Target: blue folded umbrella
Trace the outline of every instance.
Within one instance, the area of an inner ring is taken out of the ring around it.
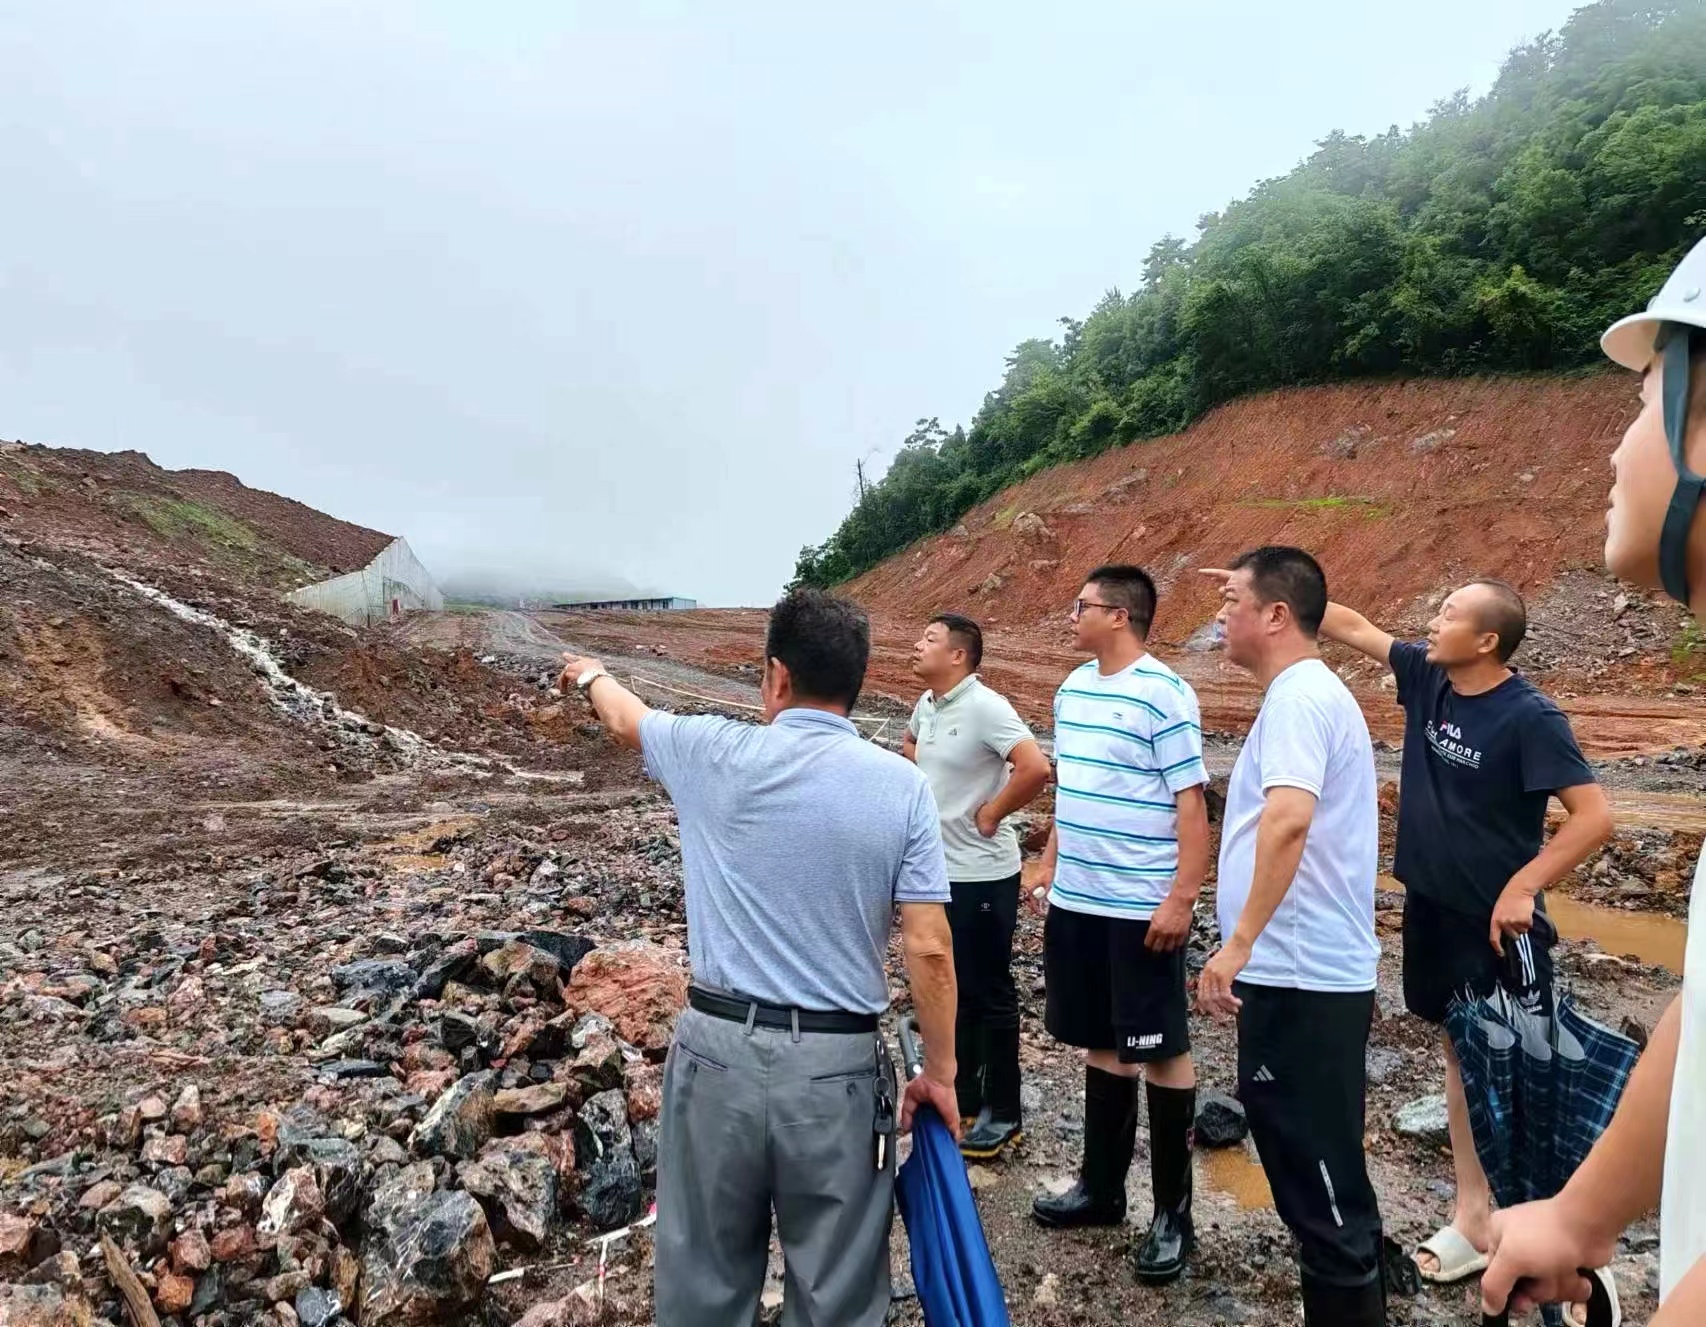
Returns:
[[[914,1114],[911,1155],[899,1170],[896,1185],[897,1202],[909,1237],[912,1274],[927,1327],[1010,1327],[1006,1304],[974,1201],[964,1160],[944,1120],[928,1105]],[[921,1066],[911,1019],[904,1019],[898,1029],[909,1080]]]
[[[1488,996],[1459,995],[1449,1004],[1445,1026],[1459,1063],[1476,1151],[1500,1207],[1556,1196],[1583,1161],[1611,1119],[1640,1051],[1633,1041],[1583,1015],[1568,995],[1560,996],[1538,980],[1532,946],[1549,946],[1556,935],[1544,914],[1536,914],[1534,932],[1508,943],[1506,969]],[[1590,1307],[1589,1323],[1616,1321],[1608,1287],[1599,1285],[1599,1315]],[[1541,1314],[1548,1325],[1563,1322],[1560,1307],[1546,1304]],[[1504,1323],[1504,1315],[1483,1322]]]
[[[1529,947],[1552,942],[1551,924],[1540,913],[1533,934],[1511,942],[1507,972],[1487,997],[1456,997],[1448,1008],[1446,1027],[1459,1061],[1476,1150],[1500,1206],[1553,1197],[1580,1165],[1609,1122],[1640,1053],[1633,1041],[1583,1015],[1568,995],[1560,996],[1537,981]]]

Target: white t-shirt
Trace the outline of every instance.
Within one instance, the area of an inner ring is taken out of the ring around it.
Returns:
[[[1251,889],[1259,823],[1268,789],[1293,786],[1314,794],[1317,802],[1296,875],[1281,904],[1256,941],[1241,980],[1260,985],[1326,992],[1360,992],[1375,989],[1380,949],[1373,922],[1378,848],[1377,792],[1372,748],[1364,717],[1346,686],[1322,661],[1311,658],[1293,664],[1272,681],[1230,777],[1218,870],[1217,913],[1223,938],[1232,935]]]
[[[908,725],[916,744],[916,760],[929,782],[938,807],[942,840],[950,882],[998,881],[1021,872],[1021,854],[1016,831],[1010,820],[1002,822],[993,838],[985,838],[974,823],[977,810],[999,793],[1009,777],[1007,759],[1015,747],[1033,736],[1007,699],[987,686],[974,673],[963,680],[938,699],[929,691],[919,699]]]
[[[1706,858],[1704,854],[1696,868],[1691,898],[1683,986],[1680,994],[1682,1025],[1673,1081],[1661,1202],[1660,1295],[1662,1304],[1676,1285],[1706,1253],[1706,886]]]
[[[1056,815],[1058,858],[1049,904],[1089,915],[1147,921],[1174,886],[1178,870],[1177,795],[1209,781],[1203,762],[1199,705],[1195,692],[1167,666],[1146,653],[1128,668],[1104,676],[1094,660],[1070,673],[1055,697]]]

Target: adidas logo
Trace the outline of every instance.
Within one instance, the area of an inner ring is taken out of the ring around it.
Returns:
[[[1276,1081],[1275,1077],[1266,1065],[1261,1065],[1252,1076],[1252,1081],[1256,1083],[1272,1083]]]

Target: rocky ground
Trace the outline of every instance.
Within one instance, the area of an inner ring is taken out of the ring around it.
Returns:
[[[0,1069],[7,1084],[0,1127],[0,1321],[198,1324],[649,1322],[649,1238],[644,1228],[603,1240],[646,1216],[654,1177],[660,1060],[686,983],[678,841],[669,804],[630,773],[598,789],[455,769],[387,776],[348,788],[345,804],[180,809],[198,832],[162,844],[120,843],[0,876]],[[1139,1290],[1122,1271],[1120,1233],[1042,1234],[1025,1215],[1033,1195],[1070,1177],[1081,1137],[1080,1068],[1041,1032],[1040,923],[1025,919],[1018,962],[1026,1002],[1027,1142],[1014,1159],[972,1173],[1017,1324],[1114,1322],[1157,1311],[1184,1325],[1287,1320],[1297,1299],[1289,1247],[1245,1142],[1199,1158],[1201,1256],[1185,1281],[1164,1291]],[[1435,1106],[1444,1066],[1432,1038],[1400,1009],[1396,894],[1382,895],[1382,1007],[1370,1048],[1369,1154],[1392,1235],[1409,1245],[1432,1229],[1448,1204],[1449,1169]],[[1663,969],[1604,958],[1589,944],[1569,947],[1563,966],[1585,1007],[1605,1019],[1650,1025],[1676,983]],[[1193,1030],[1205,1086],[1230,1089],[1234,1063],[1231,1027],[1198,1018]],[[1655,1241],[1646,1225],[1629,1237],[1618,1269],[1636,1311],[1651,1304]],[[1472,1322],[1462,1291],[1397,1301],[1394,1322]],[[918,1323],[897,1229],[897,1322]],[[1205,957],[1213,899],[1204,898],[1192,967]],[[259,848],[247,828],[263,821],[295,830]],[[1132,1181],[1134,1214],[1147,1210],[1141,1158]]]
[[[595,647],[669,707],[747,713],[756,695],[743,617],[711,670],[646,644],[637,624],[589,638],[569,619],[439,617],[360,635],[192,564],[132,573],[73,547],[0,542],[0,1185],[0,1324],[488,1324],[650,1321],[650,1238],[660,1064],[687,977],[678,838],[670,806],[575,700],[547,690],[562,646]],[[972,1173],[1017,1324],[1097,1323],[1163,1311],[1182,1326],[1289,1320],[1297,1300],[1289,1247],[1246,1142],[1204,1152],[1199,1161],[1201,1255],[1187,1279],[1164,1291],[1138,1290],[1121,1267],[1122,1233],[1043,1235],[1026,1215],[1033,1195],[1070,1178],[1081,1137],[1081,1069],[1041,1032],[1040,923],[1024,919],[1017,958],[1026,1005],[1027,1141],[1014,1158]],[[1673,950],[1701,825],[1698,749],[1686,745],[1604,765],[1625,830],[1559,897],[1565,972],[1584,1007],[1606,1020],[1649,1026],[1675,987]],[[1393,1238],[1412,1245],[1444,1215],[1450,1174],[1435,1103],[1444,1067],[1433,1038],[1400,1010],[1396,892],[1383,893],[1381,1014],[1370,1049],[1369,1153]],[[1193,1027],[1204,1085],[1226,1091],[1234,1068],[1232,1029],[1200,1018]],[[1652,1306],[1653,1230],[1643,1225],[1627,1240],[1619,1271],[1635,1310]],[[1394,1322],[1473,1322],[1462,1291],[1398,1300]],[[885,742],[906,705],[874,688],[859,718]],[[1398,756],[1382,744],[1384,851],[1390,854]],[[895,1321],[919,1323],[897,1230]],[[1212,930],[1212,896],[1203,901],[1191,964],[1199,968]],[[1208,755],[1217,775],[1230,769],[1238,739],[1214,737]],[[1132,1183],[1134,1217],[1148,1210],[1141,1159]],[[774,1312],[782,1267],[776,1253],[766,1303]]]

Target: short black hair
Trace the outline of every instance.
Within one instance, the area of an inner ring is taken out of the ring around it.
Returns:
[[[1495,632],[1498,638],[1497,655],[1501,663],[1508,662],[1525,639],[1527,628],[1526,604],[1520,593],[1509,583],[1499,578],[1483,577],[1469,581],[1470,585],[1485,587],[1492,592],[1491,603],[1482,607],[1477,616],[1477,624],[1482,630]]]
[[[1262,603],[1285,603],[1303,633],[1312,639],[1317,636],[1328,602],[1327,579],[1318,562],[1304,550],[1288,546],[1262,546],[1239,555],[1231,564],[1231,571],[1249,569],[1254,590]]]
[[[1126,609],[1133,629],[1140,639],[1146,639],[1153,621],[1157,603],[1157,592],[1153,579],[1140,567],[1128,564],[1104,564],[1093,569],[1085,578],[1085,583],[1097,585],[1112,605]]]
[[[776,603],[770,615],[765,648],[766,658],[778,660],[787,667],[795,692],[807,699],[846,706],[851,711],[860,693],[869,659],[870,631],[868,616],[857,604],[813,587],[802,587],[789,593]]]
[[[942,624],[947,628],[952,646],[966,650],[969,670],[975,672],[980,665],[983,652],[982,632],[978,622],[968,617],[954,613],[942,613],[931,619],[931,624]]]

